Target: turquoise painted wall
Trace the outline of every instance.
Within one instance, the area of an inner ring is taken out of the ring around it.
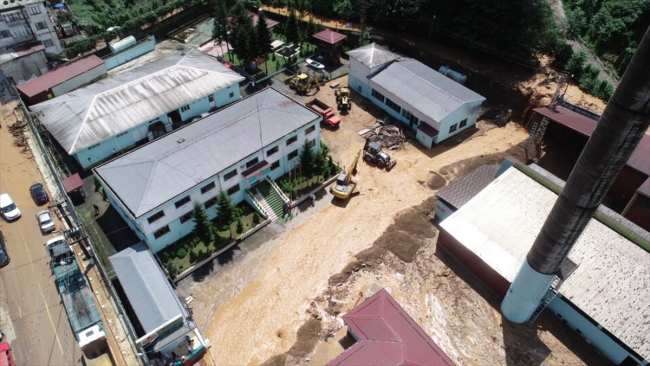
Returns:
[[[132,47],[110,55],[104,59],[107,71],[108,70],[112,69],[129,61],[154,50],[156,42],[154,36],[150,36],[141,43],[137,44]]]

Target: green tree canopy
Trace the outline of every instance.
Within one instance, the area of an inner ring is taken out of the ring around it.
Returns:
[[[232,204],[230,197],[223,191],[219,195],[217,201],[216,214],[217,212],[217,222],[220,229],[225,229],[234,221],[235,217],[235,208]]]
[[[299,158],[300,169],[303,175],[303,176],[310,177],[314,175],[314,165],[315,155],[308,141],[305,141],[301,150],[300,149]]]
[[[295,11],[292,11],[287,19],[286,32],[287,43],[293,43],[298,41],[300,36],[299,29],[299,23]]]
[[[258,53],[257,56],[265,56],[272,51],[271,45],[272,40],[273,41],[272,35],[268,27],[264,11],[260,11],[258,15],[258,21],[256,27],[257,39],[257,49]]]
[[[193,214],[193,219],[195,225],[194,230],[195,235],[206,245],[213,243],[215,239],[212,225],[205,210],[204,209],[202,204],[196,201],[195,200],[192,216]]]

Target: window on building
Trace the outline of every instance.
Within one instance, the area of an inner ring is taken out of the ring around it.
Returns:
[[[156,221],[165,216],[164,211],[161,210],[153,215],[147,219],[149,223],[150,224]]]
[[[233,178],[237,175],[237,171],[236,169],[230,172],[225,174],[224,176],[224,180],[226,181]]]
[[[201,193],[204,194],[208,192],[216,187],[215,182],[212,182],[201,188]]]
[[[29,9],[29,13],[33,15],[38,14],[40,14],[40,10],[39,7],[30,7]]]
[[[214,102],[214,95],[209,95],[208,102],[209,100],[209,104],[210,103]]]
[[[457,130],[457,124],[452,124],[454,125],[451,125],[449,129],[449,133],[451,133]]]
[[[44,47],[52,47],[54,44],[52,40],[50,39],[46,40],[44,40],[43,43]]]
[[[251,167],[259,162],[259,160],[257,157],[251,160],[246,163],[246,168],[250,168]]]
[[[190,106],[188,105],[183,106],[181,107],[181,111],[184,112],[190,110]]]
[[[205,208],[207,209],[215,205],[216,205],[217,201],[218,201],[218,197],[213,197],[213,198],[209,200],[204,203]]]
[[[43,22],[37,22],[36,24],[35,22],[36,29],[39,30],[46,29],[47,27],[47,25]]]
[[[294,150],[294,151],[289,153],[288,155],[288,159],[290,160],[296,158],[298,154],[298,150]]]
[[[307,135],[315,131],[315,126],[313,126],[309,127],[309,128],[305,130],[305,135]]]
[[[7,14],[4,14],[3,16],[6,22],[18,21],[26,18],[25,14],[23,14],[20,10],[19,12],[15,12]]]
[[[385,100],[385,99],[384,95],[383,95],[377,91],[373,89],[371,93],[372,96],[376,99],[382,102],[382,104]]]
[[[465,119],[461,121],[459,125],[459,128],[462,128],[466,126],[467,124],[467,119]]]
[[[168,225],[164,225],[166,226],[162,227],[154,232],[153,234],[155,239],[157,239],[161,237],[170,232],[169,226]]]
[[[271,156],[279,151],[279,147],[277,146],[274,147],[270,149],[266,152],[267,156],[267,157]]]
[[[175,207],[178,208],[190,202],[190,198],[189,196],[185,196],[185,197],[176,202],[175,203]]]
[[[310,147],[314,147],[315,145],[315,139],[308,141],[307,145]]]
[[[234,96],[234,92],[230,92],[229,94],[229,98],[233,98]]]
[[[28,25],[20,25],[22,26],[12,27],[10,30],[14,38],[18,38],[23,37],[30,35],[34,34],[33,33],[31,29]]]
[[[401,107],[399,106],[391,100],[387,98],[385,98],[385,104],[392,109],[398,113],[402,112],[401,111]]]
[[[6,30],[2,30],[1,32],[0,30],[0,38],[7,38],[12,36],[10,31]]]
[[[363,86],[359,85],[357,87],[358,92],[361,93],[362,93],[362,87]]]
[[[272,171],[280,167],[280,161],[275,161],[277,162],[272,163],[271,168]]]
[[[228,189],[227,192],[228,195],[232,195],[239,191],[240,189],[240,188],[239,184],[236,185]]]
[[[288,146],[297,141],[297,136],[292,136],[294,137],[289,138],[286,143],[287,147]]]
[[[192,219],[193,215],[193,211],[190,211],[180,217],[180,223],[182,224]]]

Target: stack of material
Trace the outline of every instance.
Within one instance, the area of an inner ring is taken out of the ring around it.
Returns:
[[[383,125],[378,123],[371,127],[359,131],[358,134],[371,141],[380,143],[384,148],[395,149],[403,148],[403,143],[406,139],[400,128],[394,125]]]

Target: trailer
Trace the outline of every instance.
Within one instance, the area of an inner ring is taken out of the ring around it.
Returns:
[[[331,128],[338,128],[341,122],[339,117],[335,115],[334,109],[328,106],[323,102],[316,98],[315,98],[305,104],[307,107],[323,117],[323,123]]]

